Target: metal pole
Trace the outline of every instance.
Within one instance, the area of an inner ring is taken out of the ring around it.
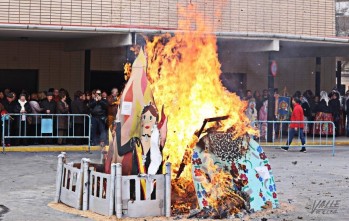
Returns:
[[[67,153],[63,152],[58,156],[58,161],[56,177],[56,189],[54,201],[56,203],[58,203],[60,199],[61,185],[62,181],[63,165],[63,164],[65,160],[66,154]]]
[[[167,162],[169,163],[166,163],[166,167],[165,182],[165,215],[166,217],[170,217],[171,215],[171,163]]]
[[[91,152],[91,149],[90,151],[91,147],[90,143],[91,141],[91,115],[89,115],[89,129],[88,144],[88,152]]]
[[[343,91],[341,89],[341,85],[342,69],[342,61],[337,61],[337,68],[336,75],[337,85],[337,89],[339,92],[339,93],[343,94],[343,92],[345,93],[345,91]]]
[[[65,137],[70,137],[70,116],[68,113],[68,122],[67,123],[68,127],[66,128],[68,128],[67,135],[66,133]],[[65,136],[63,135],[62,135],[63,137]],[[74,129],[74,124],[73,127]],[[63,140],[62,143],[63,145]]]
[[[122,165],[119,163],[117,163],[116,166],[116,176],[115,189],[116,211],[116,216],[118,219],[122,218]],[[127,191],[129,191],[128,189]]]
[[[73,115],[72,123],[72,127],[73,133],[72,131],[73,135],[71,136],[75,137],[75,115]],[[77,138],[80,139],[81,141],[81,138]],[[67,122],[70,123],[70,121]],[[69,132],[68,135],[69,137]]]
[[[315,95],[319,96],[320,95],[321,81],[321,57],[316,57],[316,65],[315,69],[316,67],[315,83]]]
[[[57,118],[56,125],[56,137],[60,136],[58,135],[59,133],[58,134],[59,130],[58,127],[59,121],[59,117],[60,116],[56,115],[56,120]],[[53,117],[54,117],[52,114],[52,123],[54,126],[54,122]],[[52,135],[53,137],[53,132]]]
[[[335,154],[335,126],[333,122],[332,121],[333,129],[333,143],[332,152],[332,156],[336,155]]]
[[[274,77],[272,74],[271,66],[273,62],[276,62],[273,60],[273,56],[269,53],[268,58],[269,62],[268,69],[268,107],[267,120],[270,121],[274,121],[275,113],[275,107],[274,88]],[[267,123],[267,142],[272,142],[273,140],[273,125],[269,123]]]
[[[91,50],[85,50],[84,68],[84,89],[85,91],[90,90],[91,78]]]
[[[5,122],[6,116],[5,114],[4,117],[3,115],[1,119],[2,123],[2,140],[3,154],[5,153],[5,128],[6,120]]]
[[[82,159],[83,165],[82,164],[83,168],[83,211],[84,211],[88,210],[88,206],[89,200],[88,202],[89,194],[89,170],[88,172],[90,160],[91,159],[85,158]]]
[[[111,170],[110,179],[111,183],[110,184],[110,191],[109,208],[109,214],[107,215],[111,216],[113,215],[114,209],[114,204],[115,188],[115,178],[116,168],[116,164],[113,163],[111,166]]]

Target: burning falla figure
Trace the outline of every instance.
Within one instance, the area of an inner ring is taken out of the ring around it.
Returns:
[[[251,138],[247,135],[242,137],[235,138],[232,132],[219,132],[212,130],[208,130],[206,135],[201,138],[194,149],[192,157],[192,173],[199,206],[203,210],[194,216],[201,218],[205,218],[209,217],[220,218],[224,218],[232,214],[238,213],[242,211],[251,212],[266,209],[276,208],[279,204],[276,192],[276,187],[269,162],[262,148]]]

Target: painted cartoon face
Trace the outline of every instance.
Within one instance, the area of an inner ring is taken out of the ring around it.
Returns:
[[[150,111],[146,111],[145,113],[141,115],[142,119],[141,120],[142,131],[142,135],[147,134],[147,135],[151,135],[151,131],[154,124],[155,126],[156,121],[156,117],[152,115]]]

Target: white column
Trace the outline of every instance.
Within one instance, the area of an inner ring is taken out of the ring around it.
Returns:
[[[115,190],[116,208],[116,216],[118,219],[122,218],[122,165],[119,163],[117,163],[116,166],[116,177]],[[129,191],[128,189],[127,191]]]
[[[89,170],[88,172],[89,167],[90,159],[84,158],[82,160],[83,173],[83,211],[84,211],[88,210],[88,206],[89,190]]]
[[[114,195],[115,191],[115,178],[116,168],[116,164],[113,163],[111,166],[110,183],[110,191],[109,208],[109,214],[107,215],[111,216],[113,215],[114,209],[114,199],[115,193]]]
[[[63,164],[65,160],[66,153],[65,152],[61,152],[61,153],[58,157],[58,161],[56,177],[56,189],[54,201],[56,203],[58,203],[60,199],[61,186],[62,178],[63,168]]]
[[[167,162],[169,163],[166,163],[166,167],[165,182],[165,215],[166,217],[170,217],[171,215],[171,163]]]

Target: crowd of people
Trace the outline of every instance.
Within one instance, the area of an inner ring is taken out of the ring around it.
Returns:
[[[87,144],[88,139],[84,138],[65,139],[69,132],[69,136],[88,136],[89,127],[88,117],[84,117],[84,115],[91,115],[91,145],[99,145],[103,147],[108,143],[107,133],[107,129],[115,119],[117,113],[119,101],[119,93],[117,88],[113,88],[108,96],[107,91],[102,91],[98,89],[86,92],[76,91],[73,98],[70,97],[68,91],[64,89],[59,89],[51,88],[47,91],[28,93],[24,90],[17,94],[9,89],[0,92],[0,110],[2,118],[0,130],[0,136],[2,136],[2,125],[5,125],[4,134],[12,136],[57,136],[58,139],[51,138],[47,139],[29,138],[31,139],[21,138],[5,138],[5,146],[52,144],[64,145],[65,144],[73,144],[78,145]],[[44,118],[52,119],[53,131],[49,134],[43,134],[41,127],[41,123]],[[27,114],[39,114],[37,115],[25,115]],[[74,116],[68,114],[78,114]]]
[[[113,122],[118,109],[119,99],[119,93],[117,88],[113,88],[110,94],[104,91],[98,89],[86,92],[76,91],[72,100],[67,90],[51,88],[48,91],[36,92],[28,94],[24,89],[18,95],[9,89],[0,92],[0,111],[2,116],[9,114],[24,114],[5,119],[2,117],[1,123],[5,125],[5,134],[9,133],[13,136],[41,136],[41,120],[46,116],[26,116],[25,113],[40,114],[60,114],[53,118],[53,131],[51,135],[61,137],[56,139],[44,139],[30,138],[32,139],[19,138],[5,139],[5,146],[18,145],[57,144],[61,145],[68,144],[74,144],[76,145],[87,144],[87,139],[77,138],[67,140],[62,137],[67,136],[68,130],[71,136],[84,136],[88,134],[88,125],[87,118],[80,116],[67,118],[66,114],[84,114],[91,115],[91,145],[96,145],[105,146],[108,142],[108,136],[107,129]],[[302,93],[297,90],[293,96],[300,99],[305,121],[331,121],[335,123],[336,135],[349,135],[349,124],[345,127],[346,118],[349,119],[349,89],[343,97],[336,89],[330,92],[322,91],[319,96],[313,94],[312,90],[307,90]],[[268,89],[261,92],[248,90],[244,93],[241,91],[237,93],[241,99],[249,102],[245,113],[251,122],[268,120]],[[274,120],[279,120],[278,107],[278,99],[280,96],[276,88],[273,97],[275,100],[275,107]],[[265,137],[265,130],[261,130],[261,137]],[[2,135],[2,124],[0,128],[0,137]],[[74,126],[74,130],[68,129]],[[288,96],[287,94],[283,94],[282,96]]]
[[[305,121],[330,121],[334,122],[336,135],[345,135],[349,136],[349,124],[345,127],[346,118],[349,119],[349,89],[342,97],[337,90],[332,90],[329,94],[325,91],[321,91],[319,95],[314,95],[311,90],[307,90],[302,93],[301,91],[296,91],[292,97],[296,97],[300,99]],[[258,121],[268,121],[268,97],[269,95],[268,90],[264,89],[262,94],[258,91],[252,92],[251,90],[247,90],[245,94],[241,93],[239,95],[242,99],[248,102],[246,113],[247,116],[251,122]],[[283,120],[290,120],[288,119],[279,119],[279,109],[278,100],[280,96],[289,96],[287,93],[280,95],[275,88],[273,97],[275,104],[274,121]],[[320,129],[315,128],[315,133],[331,133],[331,125],[329,131],[316,131]],[[292,105],[290,105],[290,112],[292,112]],[[263,129],[261,132],[261,137],[263,137]]]

